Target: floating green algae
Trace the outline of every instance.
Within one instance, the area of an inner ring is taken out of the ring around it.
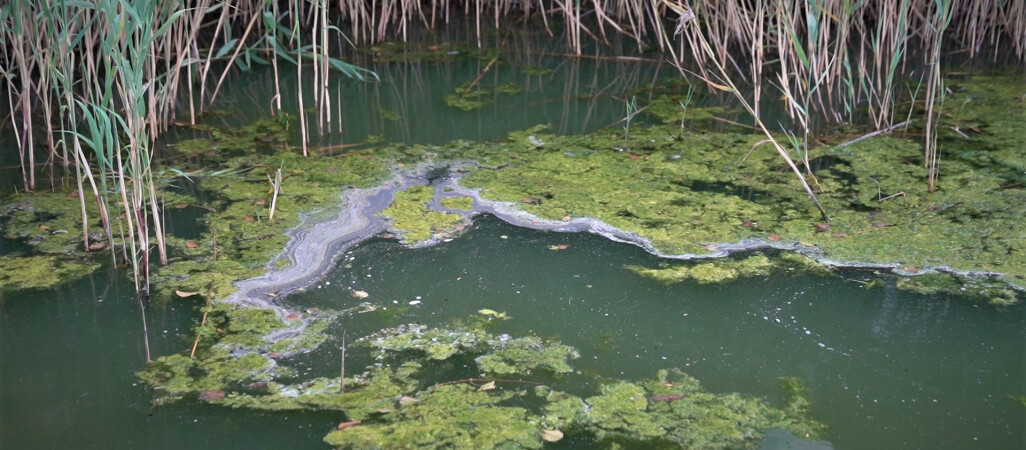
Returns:
[[[389,448],[458,447],[463,448],[536,447],[568,435],[654,444],[664,442],[695,448],[753,448],[766,428],[781,428],[800,436],[817,437],[825,428],[807,417],[807,408],[776,409],[762,400],[734,394],[720,395],[705,392],[695,380],[678,371],[660,371],[654,379],[638,383],[609,379],[595,395],[584,398],[544,386],[551,376],[576,377],[566,362],[578,356],[575,348],[533,337],[496,336],[483,331],[484,321],[477,326],[456,323],[452,328],[426,328],[413,324],[383,330],[358,340],[358,346],[368,346],[377,351],[381,362],[345,379],[318,377],[303,380],[290,365],[290,357],[277,354],[258,333],[275,333],[288,326],[270,310],[251,310],[218,303],[208,309],[208,322],[199,328],[202,345],[194,359],[181,354],[161,357],[138,374],[158,394],[158,403],[191,399],[227,407],[263,410],[330,410],[342,412],[345,423],[325,436],[326,443],[343,448],[385,447]],[[430,369],[436,381],[438,360],[458,355],[474,356],[481,370],[504,378],[456,378],[426,387],[419,379]],[[325,330],[311,325],[301,332],[322,336]]]
[[[522,87],[514,82],[508,82],[496,85],[475,83],[468,82],[463,84],[456,88],[454,93],[445,95],[442,99],[447,106],[467,111],[471,111],[488,105],[492,103],[496,94],[503,94],[509,96],[516,95],[522,91]]]
[[[400,233],[404,241],[412,244],[444,236],[465,220],[463,216],[459,214],[433,211],[428,208],[428,202],[434,198],[434,188],[430,186],[413,186],[395,194],[395,199],[389,207],[382,211],[382,215],[392,218],[392,228]]]
[[[539,428],[532,422],[532,418],[525,408],[497,405],[518,394],[513,391],[480,391],[466,383],[437,387],[412,398],[417,399],[376,421],[330,432],[324,439],[327,443],[342,448],[536,448],[542,447]]]
[[[473,198],[465,196],[456,196],[452,197],[444,197],[439,201],[443,208],[452,210],[471,211],[474,205],[474,201]]]
[[[578,358],[579,354],[575,348],[556,342],[546,341],[534,336],[515,338],[510,338],[506,336],[500,336],[491,342],[494,350],[476,359],[478,367],[484,372],[496,374],[529,374],[537,370],[546,370],[556,373],[569,373],[574,369],[569,365],[568,360]]]
[[[914,267],[945,266],[960,271],[1001,273],[1006,281],[1020,287],[1026,282],[1026,225],[1020,219],[1026,212],[1026,191],[1017,156],[1024,153],[1014,120],[983,119],[975,106],[995,113],[1001,103],[1021,120],[1023,83],[1006,83],[997,95],[984,86],[969,83],[949,101],[967,105],[948,110],[965,127],[970,125],[984,131],[969,142],[950,129],[942,133],[942,143],[953,156],[945,160],[940,189],[927,193],[919,140],[892,136],[874,137],[840,148],[821,146],[810,151],[820,198],[832,219],[822,223],[798,183],[770,147],[758,144],[762,136],[732,133],[695,133],[679,136],[679,127],[658,125],[633,129],[626,145],[620,133],[602,131],[590,136],[550,136],[533,129],[531,135],[512,133],[505,147],[516,150],[517,157],[500,170],[475,170],[460,181],[463,185],[483,189],[483,197],[518,204],[522,209],[548,219],[589,216],[646,238],[663,253],[706,253],[708,244],[755,239],[816,247],[826,259],[843,262],[894,263]]]
[[[644,277],[666,284],[672,284],[690,280],[700,283],[722,283],[754,276],[766,276],[778,271],[798,269],[808,273],[828,273],[827,269],[810,258],[799,253],[782,253],[771,258],[761,253],[757,253],[741,259],[727,258],[718,259],[707,262],[675,264],[677,265],[664,264],[658,268],[649,268],[641,266],[627,266],[628,269]]]
[[[156,391],[158,403],[198,397],[205,391],[215,390],[240,395],[251,395],[255,382],[263,389],[278,377],[293,374],[289,368],[279,365],[276,361],[297,354],[313,351],[325,341],[327,325],[342,313],[319,311],[315,314],[290,313],[287,317],[280,317],[277,310],[249,307],[222,302],[213,302],[203,308],[207,319],[195,327],[197,347],[194,355],[173,354],[158,358],[139,373],[139,378]],[[273,341],[268,339],[272,334],[286,332],[286,336]]]
[[[410,353],[421,354],[431,360],[444,360],[457,355],[471,354],[476,356],[475,360],[479,369],[490,374],[528,374],[538,370],[545,370],[555,373],[568,373],[572,371],[569,360],[579,358],[577,350],[558,341],[546,340],[533,336],[514,338],[507,335],[495,336],[485,331],[482,326],[456,326],[445,328],[429,328],[416,324],[406,324],[381,330],[357,341],[372,348],[376,357],[380,360],[397,357]]]
[[[1018,303],[1020,294],[1006,284],[994,278],[983,276],[957,276],[945,273],[927,273],[919,275],[899,278],[896,285],[899,289],[924,294],[944,294],[969,299],[999,307],[1005,307],[1014,305]]]
[[[655,378],[641,383],[616,382],[602,386],[600,395],[585,399],[590,407],[588,424],[600,438],[612,439],[623,438],[638,441],[655,439],[687,448],[754,448],[761,438],[763,430],[774,428],[784,429],[807,439],[815,439],[827,429],[821,424],[808,420],[804,414],[773,408],[764,401],[735,394],[717,395],[703,391],[697,380],[677,370],[660,370]]]
[[[367,345],[374,349],[376,357],[380,359],[390,354],[406,352],[418,352],[433,360],[443,360],[455,355],[478,351],[484,348],[491,336],[483,330],[478,328],[465,328],[449,329],[429,328],[416,324],[409,324],[381,330],[358,341]]]
[[[5,289],[15,290],[51,287],[70,279],[74,279],[91,272],[100,265],[84,261],[74,260],[68,261],[63,258],[55,256],[0,256],[0,288]]]
[[[14,194],[3,200],[3,214],[7,219],[1,227],[5,238],[24,242],[35,252],[42,254],[57,255],[82,255],[84,244],[82,233],[82,207],[76,190],[61,190],[54,192],[35,192]],[[99,224],[96,201],[89,197],[85,202],[87,215],[93,219],[87,222],[90,244],[99,244],[102,252],[109,252],[109,246]],[[113,218],[118,222],[118,217]]]

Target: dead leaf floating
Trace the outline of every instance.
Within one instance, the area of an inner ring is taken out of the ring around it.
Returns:
[[[544,441],[549,442],[556,442],[562,439],[564,435],[561,431],[557,430],[553,430],[543,429],[541,432],[541,437]]]
[[[399,400],[399,404],[403,406],[406,406],[414,404],[420,402],[417,399],[409,396],[402,396]]]
[[[199,395],[199,399],[203,401],[208,401],[208,402],[220,400],[224,399],[226,395],[223,390],[213,389],[205,390]]]
[[[359,299],[364,299],[369,297],[369,294],[365,291],[360,290],[357,290],[353,291],[352,296]]]
[[[337,429],[343,429],[360,424],[363,421],[359,420],[356,420],[352,421],[342,422],[338,424]]]
[[[199,292],[187,291],[176,290],[175,292],[177,296],[185,298],[186,297],[190,297],[199,294]]]
[[[495,381],[489,381],[478,388],[479,391],[486,391],[495,389],[496,386]]]

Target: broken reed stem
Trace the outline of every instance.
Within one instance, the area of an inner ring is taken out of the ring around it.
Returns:
[[[339,392],[344,394],[345,381],[344,383],[345,371],[345,365],[346,343],[346,331],[343,327],[341,350],[340,365],[340,385]]]
[[[210,295],[207,295],[206,307],[202,317],[201,322],[199,326],[200,330],[204,326],[208,316],[209,311],[208,310],[211,304]],[[194,358],[196,352],[201,338],[201,336],[198,332],[190,353],[190,358]]]
[[[145,309],[143,296],[138,294],[136,296],[140,310],[142,322],[143,333],[145,354],[146,358],[146,362],[149,363],[152,361],[148,336],[148,330],[147,321],[145,313]]]
[[[544,383],[524,380],[503,379],[493,378],[467,378],[465,379],[455,380],[444,382],[436,383],[432,388],[449,385],[465,383],[477,383],[500,382],[522,384],[533,385],[537,386],[544,385]]]
[[[282,167],[279,167],[276,171],[275,177],[272,181],[268,175],[268,178],[272,186],[272,202],[271,200],[269,215],[268,220],[273,220],[276,206],[276,201],[281,188],[282,180]]]
[[[498,60],[498,55],[490,60],[484,68],[479,74],[472,82],[472,83],[465,88],[461,96],[461,99],[465,97],[480,81],[489,71],[492,65]]]

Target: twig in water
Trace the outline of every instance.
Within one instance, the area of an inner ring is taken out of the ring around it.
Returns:
[[[456,380],[438,383],[432,387],[436,387],[464,383],[475,383],[498,382],[516,383],[532,385],[537,385],[535,386],[543,385],[543,383],[523,380],[500,379],[492,378],[469,378],[465,379]]]
[[[198,332],[190,353],[190,359],[194,358],[201,336]],[[208,311],[204,311],[199,328],[202,328],[204,326],[208,316]],[[209,308],[210,304],[210,300],[211,296],[209,294],[207,297],[207,307]]]
[[[345,345],[346,337],[346,332],[343,328],[342,343],[341,348],[340,379],[340,388],[339,392],[344,394],[344,387],[345,365],[345,359],[346,343]]]
[[[461,99],[465,98],[468,93],[478,84],[485,74],[489,71],[492,66],[497,60],[498,56],[492,58],[482,71],[472,82],[472,83],[465,88],[461,96]]]
[[[273,192],[269,215],[268,220],[273,220],[276,204],[277,197],[281,189],[282,179],[282,173],[283,161],[281,166],[276,170],[275,178],[272,180],[268,175],[268,180],[271,184]]]
[[[908,124],[910,121],[903,121],[903,122],[893,125],[884,129],[878,130],[861,136],[841,144],[835,147],[835,149],[842,148],[856,143],[869,138],[888,133],[898,128],[900,128]]]

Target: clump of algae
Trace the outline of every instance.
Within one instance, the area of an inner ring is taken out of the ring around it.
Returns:
[[[695,380],[678,371],[660,371],[654,379],[638,383],[610,379],[596,395],[585,398],[545,387],[540,371],[574,377],[566,361],[578,356],[575,348],[533,337],[493,336],[477,326],[457,324],[450,328],[426,328],[410,325],[382,330],[358,341],[389,357],[359,374],[344,379],[319,377],[299,380],[287,357],[277,356],[258,334],[279,331],[285,324],[265,310],[248,311],[226,304],[210,306],[208,324],[200,327],[202,346],[194,359],[181,354],[161,357],[138,375],[160,395],[159,402],[193,399],[222,406],[262,410],[332,410],[344,413],[344,426],[325,435],[324,441],[340,448],[509,447],[537,448],[566,434],[651,444],[668,443],[696,448],[753,448],[766,428],[782,428],[800,436],[817,437],[825,428],[807,417],[807,407],[776,409],[759,399],[734,394],[718,395],[705,392]],[[419,379],[444,356],[475,355],[481,370],[504,378],[454,379],[427,386]],[[449,350],[430,349],[432,343],[445,342]]]
[[[928,295],[935,294],[943,294],[961,297],[998,307],[1008,307],[1019,303],[1020,294],[1006,284],[991,277],[977,276],[958,276],[951,274],[935,272],[899,278],[896,285],[899,289]]]
[[[445,236],[465,220],[461,214],[440,212],[429,209],[428,204],[434,197],[434,188],[430,186],[413,186],[405,190],[396,193],[394,201],[389,207],[382,211],[382,214],[392,219],[392,228],[400,233],[406,243],[417,243]]]
[[[439,200],[443,208],[454,210],[469,211],[473,210],[474,202],[473,198],[465,196],[454,196],[450,197],[444,197]]]
[[[38,255],[20,257],[0,256],[0,287],[16,290],[51,287],[63,281],[77,278],[94,270],[99,265],[84,261],[73,260],[67,261],[62,257]]]
[[[757,276],[766,276],[779,271],[799,269],[806,272],[821,273],[828,273],[826,269],[807,256],[795,253],[784,253],[771,259],[762,253],[758,253],[741,259],[723,258],[707,262],[671,265],[657,268],[650,268],[634,265],[626,267],[641,276],[666,284],[673,284],[690,280],[700,283],[723,283],[742,278]]]
[[[940,187],[936,192],[927,191],[919,141],[898,136],[873,137],[841,148],[822,146],[809,150],[821,199],[832,219],[823,223],[798,184],[774,152],[756,143],[763,137],[749,134],[694,132],[683,136],[676,125],[656,125],[633,130],[626,144],[621,133],[599,132],[589,136],[551,136],[540,132],[512,133],[505,147],[517,150],[517,157],[499,170],[475,170],[460,181],[465,186],[482,189],[485,198],[508,202],[544,218],[593,217],[647,239],[662,252],[704,254],[708,244],[748,241],[775,241],[819,248],[823,258],[838,262],[895,264],[918,267],[949,267],[958,271],[999,273],[1004,281],[1020,288],[1026,285],[1026,224],[1020,219],[1026,212],[1022,156],[1026,145],[1016,131],[1022,117],[1023,83],[983,78],[965,83],[953,96],[955,107],[947,110],[963,129],[975,130],[970,141],[949,130],[941,133],[946,158]],[[709,266],[711,279],[730,276]],[[679,105],[671,98],[656,99],[650,109],[667,100]]]
[[[484,84],[467,82],[456,88],[454,93],[445,95],[443,98],[444,103],[448,106],[466,111],[470,111],[484,107],[492,103],[496,94],[503,94],[509,96],[516,95],[522,91],[522,87],[513,82],[508,82],[496,85]]]

